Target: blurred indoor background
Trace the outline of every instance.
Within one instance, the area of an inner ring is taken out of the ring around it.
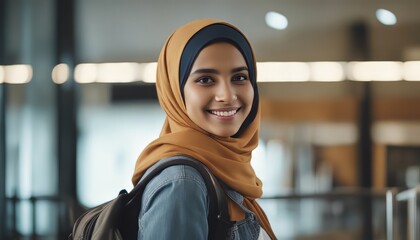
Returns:
[[[178,0],[174,1],[152,0],[0,0],[0,239],[67,239],[74,220],[83,210],[111,199],[123,188],[131,189],[131,176],[136,158],[147,143],[158,136],[165,116],[157,101],[153,82],[158,54],[166,39],[177,27],[196,18],[213,18],[225,20],[239,27],[248,37],[254,48],[258,63],[258,77],[262,107],[262,124],[259,147],[254,153],[253,166],[264,183],[264,195],[260,201],[268,216],[278,238],[287,240],[316,239],[365,240],[420,239],[419,201],[420,179],[420,0],[373,0],[369,1],[307,0],[280,1],[268,0],[216,0],[210,1]]]

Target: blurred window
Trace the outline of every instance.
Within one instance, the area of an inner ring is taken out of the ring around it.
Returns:
[[[165,116],[157,101],[142,101],[140,102],[121,103],[109,105],[82,105],[79,112],[79,131],[77,165],[77,182],[79,199],[82,204],[88,206],[94,206],[114,198],[122,188],[129,190],[132,188],[131,178],[136,160],[139,155],[149,142],[158,137],[164,121]]]

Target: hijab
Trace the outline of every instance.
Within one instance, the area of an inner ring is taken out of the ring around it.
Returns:
[[[258,99],[258,91],[256,81],[256,63],[252,49],[246,37],[234,26],[225,22],[207,19],[201,19],[189,23],[176,30],[168,39],[162,49],[158,60],[156,85],[159,102],[166,114],[165,121],[159,137],[148,145],[138,157],[132,179],[133,184],[136,184],[147,169],[161,159],[177,155],[188,155],[203,163],[211,170],[213,174],[231,188],[244,196],[244,205],[256,215],[260,224],[273,240],[275,237],[268,220],[264,212],[256,201],[262,194],[262,183],[257,177],[250,163],[252,151],[258,146],[258,134],[260,122],[260,109]],[[188,117],[183,97],[183,87],[196,57],[203,48],[212,43],[222,41],[232,43],[242,53],[248,66],[250,78],[254,89],[254,100],[250,113],[236,134],[231,137],[221,137],[210,134],[198,126]],[[229,212],[232,220],[244,214],[238,206],[229,200]]]

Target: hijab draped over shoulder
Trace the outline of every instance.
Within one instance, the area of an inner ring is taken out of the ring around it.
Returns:
[[[258,134],[260,122],[260,109],[258,99],[258,90],[256,84],[256,62],[250,44],[243,34],[234,26],[225,22],[207,19],[201,19],[189,23],[176,30],[168,39],[162,49],[158,61],[156,87],[160,104],[166,114],[166,118],[160,136],[146,147],[137,159],[132,181],[135,185],[147,169],[161,159],[176,155],[188,155],[203,163],[221,180],[227,185],[244,196],[244,203],[246,207],[255,213],[261,225],[271,237],[276,239],[265,214],[258,204],[255,199],[262,196],[262,183],[257,177],[250,163],[252,151],[257,147],[259,138]],[[248,65],[250,78],[254,89],[254,99],[251,112],[237,134],[231,137],[220,137],[210,134],[199,127],[188,117],[183,97],[183,87],[195,58],[201,49],[215,41],[226,41],[232,43],[240,50]],[[229,210],[231,217],[243,215],[242,210],[229,201]]]

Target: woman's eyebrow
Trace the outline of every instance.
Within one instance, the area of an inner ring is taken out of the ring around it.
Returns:
[[[210,68],[200,68],[202,69],[198,69],[191,73],[194,74],[218,74],[219,72],[218,70]],[[248,71],[248,68],[245,66],[240,66],[242,67],[233,68],[231,71],[231,73],[234,73],[244,71]]]
[[[243,67],[239,67],[232,69],[232,71],[230,72],[234,73],[244,71],[248,71],[248,68],[245,66],[241,66]]]

